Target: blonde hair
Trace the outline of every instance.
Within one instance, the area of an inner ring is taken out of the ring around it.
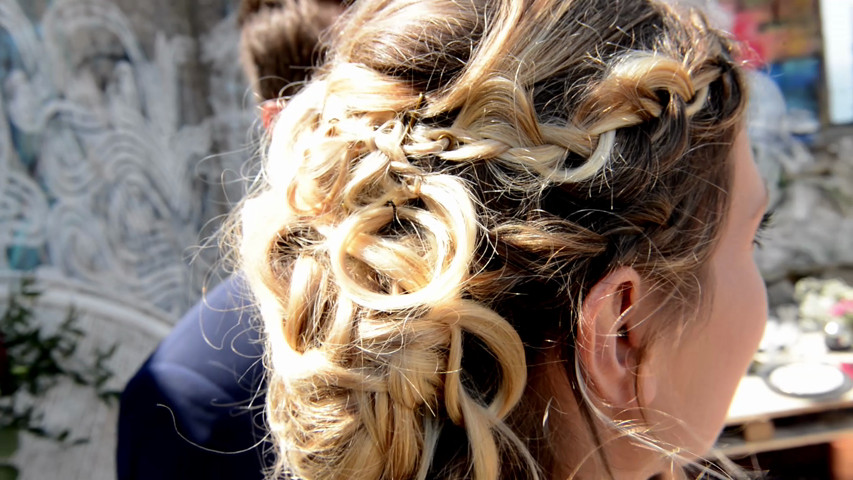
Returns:
[[[318,74],[280,113],[256,188],[238,212],[241,266],[258,300],[268,348],[267,418],[280,461],[276,476],[284,470],[299,478],[538,478],[553,459],[540,423],[545,407],[526,391],[528,370],[546,344],[560,344],[567,381],[576,383],[573,328],[583,296],[600,277],[622,265],[631,265],[663,293],[662,308],[694,315],[705,267],[725,214],[731,173],[727,155],[742,114],[746,92],[729,42],[694,12],[679,15],[655,1],[566,0],[359,0],[347,15]]]

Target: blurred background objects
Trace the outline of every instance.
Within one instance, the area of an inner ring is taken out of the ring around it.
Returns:
[[[73,311],[76,344],[68,359],[88,367],[100,358],[99,381],[81,385],[71,374],[51,382],[37,395],[6,395],[0,386],[0,400],[20,410],[31,408],[43,435],[0,423],[0,478],[38,479],[55,478],[105,479],[114,477],[116,393],[202,292],[222,280],[218,246],[209,240],[224,215],[243,193],[242,179],[256,155],[260,126],[255,100],[240,68],[238,0],[0,0],[0,299],[6,306],[17,296],[23,279],[34,292],[30,321],[49,337]],[[749,127],[755,155],[770,189],[774,223],[756,254],[768,285],[774,317],[798,304],[795,286],[802,278],[836,278],[853,283],[853,0],[672,0],[705,8],[714,22],[748,44],[745,59],[752,67],[753,96]],[[4,358],[6,349],[0,334],[0,378],[15,365]]]

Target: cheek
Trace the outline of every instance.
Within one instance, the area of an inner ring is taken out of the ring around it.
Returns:
[[[744,254],[739,257],[741,261],[734,264],[729,263],[715,270],[716,274],[715,288],[708,332],[714,339],[713,343],[723,376],[727,378],[729,384],[736,384],[744,373],[756,350],[766,323],[767,308],[766,303],[766,290],[757,268],[751,257]]]
[[[714,438],[723,424],[731,401],[738,384],[752,359],[760,341],[766,322],[767,309],[766,302],[766,291],[764,283],[750,258],[746,268],[732,268],[728,272],[719,274],[711,312],[705,332],[706,347],[704,353],[710,361],[705,364],[706,381],[693,387],[704,391],[704,400],[707,418],[706,432]],[[702,399],[698,391],[692,392]]]
[[[755,352],[764,330],[767,316],[767,302],[765,285],[753,261],[749,258],[746,264],[746,268],[737,269],[737,274],[729,275],[729,283],[728,288],[719,284],[720,290],[728,290],[723,294],[717,297],[714,302],[716,307],[724,318],[718,319],[725,324],[725,331],[720,334],[727,337],[731,346],[730,351],[738,357],[745,368]]]
[[[763,281],[754,267],[721,269],[715,276],[714,289],[707,315],[695,321],[703,322],[690,329],[680,341],[674,356],[667,360],[673,364],[671,391],[664,394],[669,405],[669,412],[675,413],[686,425],[686,430],[679,435],[682,445],[691,447],[693,451],[703,453],[710,449],[724,423],[732,397],[753,356],[761,337],[766,321],[766,294]]]

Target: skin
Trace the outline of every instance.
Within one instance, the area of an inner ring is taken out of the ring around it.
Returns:
[[[753,356],[764,330],[767,314],[766,288],[753,257],[755,236],[767,207],[767,193],[752,156],[745,130],[737,136],[731,154],[734,172],[728,215],[710,260],[703,307],[698,318],[682,322],[685,328],[675,328],[648,344],[654,318],[667,314],[656,310],[657,304],[641,277],[630,267],[619,268],[597,283],[585,300],[577,338],[579,355],[595,407],[614,421],[646,427],[650,437],[667,452],[676,451],[685,458],[699,459],[710,450],[723,426],[733,395]],[[635,438],[603,428],[599,429],[599,442],[592,438],[566,381],[560,381],[562,367],[555,354],[552,361],[545,361],[540,374],[531,377],[531,386],[552,400],[549,423],[564,426],[554,430],[551,440],[556,452],[565,453],[564,463],[555,466],[551,478],[591,478],[644,479],[659,475],[665,478],[679,478],[678,471],[662,453],[639,445]],[[601,462],[594,453],[599,443],[610,468]]]
[[[733,395],[757,348],[763,333],[767,316],[766,288],[754,259],[755,238],[768,203],[767,191],[755,165],[746,133],[742,131],[736,139],[731,153],[734,163],[734,178],[729,213],[719,242],[710,261],[710,306],[706,317],[696,319],[675,342],[657,342],[653,349],[651,369],[657,372],[656,396],[646,405],[682,422],[671,431],[672,442],[698,455],[703,455],[712,447],[724,423]]]

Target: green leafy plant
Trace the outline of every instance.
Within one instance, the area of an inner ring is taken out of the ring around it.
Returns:
[[[71,439],[69,430],[54,430],[47,427],[33,402],[20,401],[22,394],[34,399],[42,396],[62,378],[70,379],[76,384],[94,388],[102,401],[112,402],[120,393],[105,388],[113,373],[106,367],[117,346],[95,352],[93,358],[84,361],[75,356],[79,342],[85,334],[78,326],[78,314],[73,308],[68,311],[63,321],[53,328],[36,321],[35,305],[41,293],[32,278],[26,277],[12,287],[6,305],[0,315],[0,480],[18,478],[15,467],[3,461],[11,456],[17,448],[18,433],[22,431],[61,442],[82,443],[87,439]]]

